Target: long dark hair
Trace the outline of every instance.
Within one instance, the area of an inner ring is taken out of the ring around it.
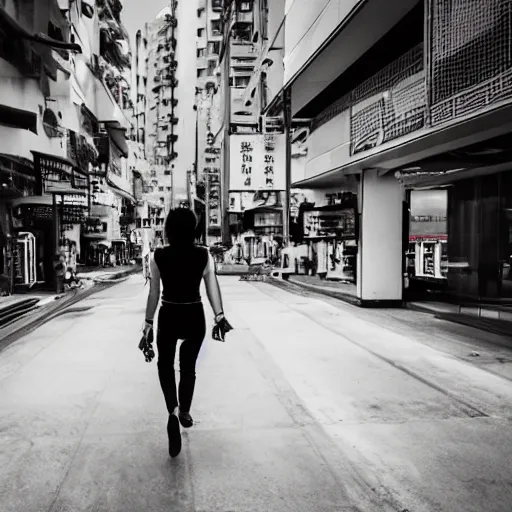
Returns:
[[[168,243],[170,244],[193,245],[195,241],[196,237],[197,217],[193,211],[187,208],[175,208],[170,211],[165,222],[165,232]]]

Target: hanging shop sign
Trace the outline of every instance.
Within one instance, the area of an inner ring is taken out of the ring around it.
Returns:
[[[355,237],[355,209],[342,209],[333,211],[319,210],[304,211],[304,236],[310,238],[335,237]]]
[[[53,207],[50,205],[32,205],[24,204],[15,208],[13,212],[13,216],[18,219],[22,220],[22,226],[26,228],[32,227],[38,221],[53,221]],[[63,224],[80,224],[86,221],[87,217],[87,209],[82,206],[70,205],[65,204],[59,207],[59,217]]]
[[[73,185],[72,181],[73,173],[73,164],[62,159],[51,158],[51,156],[38,153],[34,153],[34,159],[36,174],[41,181],[42,189],[42,193],[73,193]]]
[[[214,167],[207,167],[204,169],[208,182],[207,196],[208,208],[208,228],[220,228],[221,224],[221,197],[220,174],[220,168]]]
[[[65,206],[88,208],[88,197],[83,194],[67,194],[63,196],[57,195],[56,200],[58,205],[62,204]]]
[[[231,159],[230,180],[230,190],[236,191],[251,190],[285,190],[285,136],[278,134],[264,134],[260,135],[231,135],[231,144],[230,155]]]

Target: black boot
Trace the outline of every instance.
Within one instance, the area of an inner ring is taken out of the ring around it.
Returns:
[[[174,411],[169,417],[167,426],[167,430],[169,443],[169,455],[173,458],[177,456],[181,451],[182,444],[181,441],[181,435],[178,417],[176,415]]]
[[[184,412],[180,410],[178,415],[179,421],[184,428],[190,428],[194,423],[190,413],[186,412]]]

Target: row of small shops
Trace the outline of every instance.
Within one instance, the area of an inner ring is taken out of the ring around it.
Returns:
[[[106,182],[107,170],[105,165],[100,166],[95,173],[88,172],[70,159],[34,152],[34,163],[6,156],[0,157],[0,274],[11,283],[11,289],[40,287],[51,288],[55,285],[54,264],[60,255],[64,255],[66,267],[74,272],[83,267],[122,265],[142,256],[142,235],[135,229],[134,200],[122,189],[117,195]],[[91,184],[95,180],[104,180],[105,187]]]

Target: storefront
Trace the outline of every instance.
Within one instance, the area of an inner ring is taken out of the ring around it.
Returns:
[[[448,232],[447,221],[448,199],[448,188],[443,189],[423,190],[413,190],[408,193],[409,210],[408,229],[409,227],[408,248],[406,252],[407,286],[411,290],[423,288],[445,289],[447,285],[448,263]]]
[[[54,273],[53,264],[57,253],[64,254],[68,267],[76,263],[76,254],[79,247],[79,235],[75,235],[76,240],[71,239],[72,233],[78,233],[88,214],[87,178],[74,167],[73,163],[64,158],[34,152],[35,182],[35,191],[37,195],[18,198],[12,201],[12,217],[13,237],[18,240],[12,263],[15,270],[14,285],[26,286],[41,285],[45,287],[54,287]]]
[[[27,273],[21,280],[21,269],[27,265],[27,261],[16,262],[17,266],[21,266],[15,279],[14,254],[18,252],[18,238],[13,234],[11,210],[13,200],[33,194],[35,189],[34,167],[32,162],[24,158],[8,155],[0,155],[0,270],[1,288],[0,293],[8,293],[13,290],[14,281],[33,282],[34,276]]]
[[[357,254],[357,200],[355,195],[349,193],[342,196],[337,203],[319,207],[311,206],[302,210],[303,242],[307,247],[307,255],[302,263],[297,263],[296,273],[301,273],[318,276],[322,279],[336,280],[356,284]]]
[[[450,190],[448,204],[448,257],[449,261],[448,282],[449,291],[459,296],[477,298],[488,301],[512,301],[512,171],[480,176],[475,178],[454,183]]]
[[[230,223],[232,243],[232,248],[227,255],[228,262],[235,264],[259,263],[268,260],[273,263],[277,262],[283,242],[283,212],[281,192],[277,191],[253,191],[249,192],[231,192],[229,209],[231,221]]]
[[[455,181],[443,190],[412,191],[410,198],[410,216],[409,250],[406,255],[409,260],[408,273],[412,280],[422,280],[429,289],[435,282],[444,284],[443,289],[450,295],[461,300],[475,300],[487,302],[512,302],[512,171],[496,172]],[[423,225],[429,228],[423,228],[421,234],[418,226]],[[423,203],[419,211],[417,205]]]

